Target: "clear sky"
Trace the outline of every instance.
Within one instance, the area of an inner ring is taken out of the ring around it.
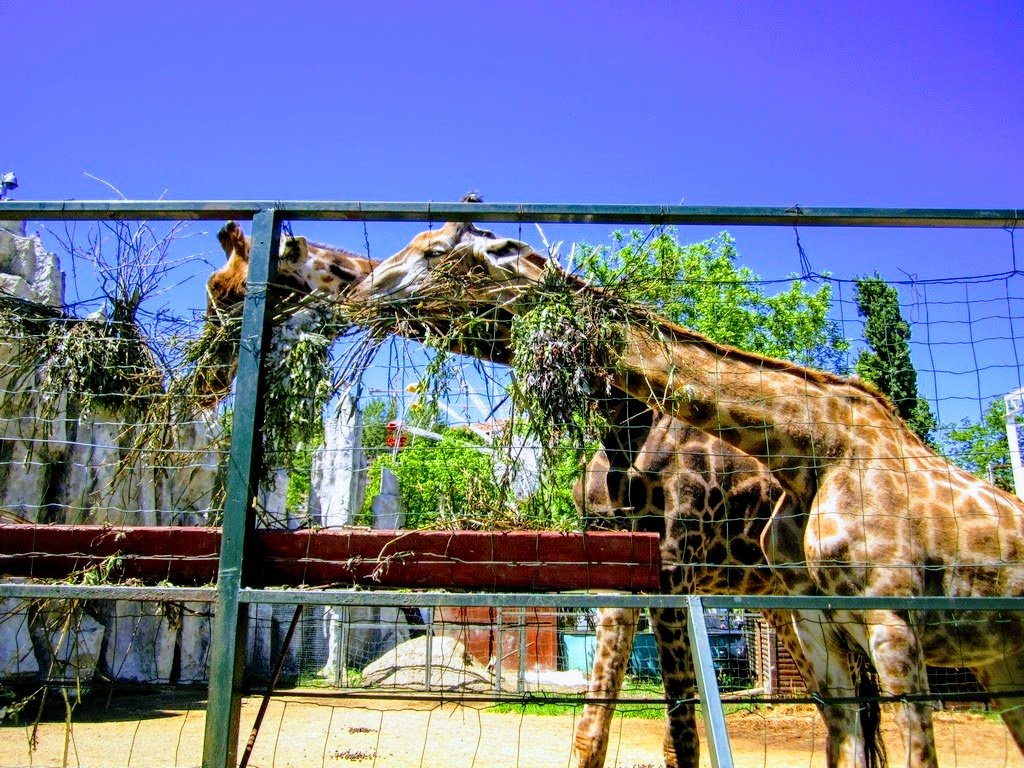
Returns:
[[[20,174],[22,199],[90,198],[105,193],[83,171],[108,179],[131,197],[210,198],[397,200],[452,199],[473,188],[496,201],[704,204],[1020,207],[1024,196],[1020,149],[1024,140],[1024,5],[1020,2],[706,2],[430,2],[330,3],[68,2],[0,0],[0,21],[5,39],[0,166]]]
[[[1024,208],[1024,2],[996,2],[463,2],[53,2],[49,0],[0,0],[0,29],[4,29],[0,169],[18,173],[20,200],[110,198],[109,190],[84,174],[102,177],[133,198],[411,200],[451,200],[476,189],[490,202],[973,207]],[[937,277],[1005,271],[1012,265],[1007,233],[860,233],[800,233],[813,267],[845,278],[879,268],[885,277]],[[791,230],[737,233],[740,252],[764,277],[781,277],[800,268]],[[385,255],[405,237],[379,225],[371,230],[374,255]],[[364,238],[340,231],[320,237],[357,250]]]

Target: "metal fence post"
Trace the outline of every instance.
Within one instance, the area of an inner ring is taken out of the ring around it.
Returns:
[[[217,600],[212,626],[211,658],[202,768],[232,768],[237,762],[240,704],[248,619],[247,605],[239,600],[239,591],[252,564],[246,562],[245,555],[251,544],[255,520],[253,501],[257,490],[260,461],[264,386],[263,359],[269,337],[270,315],[267,305],[268,287],[275,271],[279,240],[279,219],[276,209],[264,209],[254,215],[248,284],[244,307],[221,544],[217,586]]]
[[[700,597],[691,595],[687,597],[688,629],[692,652],[709,756],[713,768],[733,768],[733,760],[725,723],[723,707],[717,682],[709,638],[705,621],[703,604]]]

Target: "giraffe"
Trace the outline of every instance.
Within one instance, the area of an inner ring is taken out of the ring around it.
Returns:
[[[768,568],[759,538],[778,505],[787,503],[778,482],[759,463],[712,436],[641,405],[638,401],[613,396],[602,444],[573,490],[576,503],[586,518],[660,533],[663,591],[672,594],[777,594],[784,591],[775,572]],[[604,608],[598,613],[597,640],[587,703],[576,730],[575,747],[579,768],[599,768],[604,765],[614,704],[622,684],[639,617],[637,610]],[[698,766],[699,750],[694,701],[696,685],[685,610],[651,609],[651,622],[659,653],[668,708],[664,751],[667,766]],[[875,766],[885,764],[884,748],[878,736],[879,705],[872,701],[859,712],[861,733],[850,761]],[[764,612],[803,674],[807,672],[789,611]],[[857,665],[850,673],[861,686],[858,695],[878,694],[859,654],[846,660]],[[842,734],[831,729],[842,726],[825,706],[818,704],[833,745],[841,743]],[[786,513],[789,536],[799,537],[794,515]]]
[[[246,293],[251,242],[236,222],[230,220],[218,231],[218,239],[226,257],[226,263],[209,277],[207,283],[207,307],[204,319],[204,339],[210,342],[207,356],[197,371],[197,386],[204,407],[212,407],[229,393],[237,369],[238,359],[237,334],[219,332],[232,317],[237,317]],[[305,237],[282,237],[279,249],[277,276],[273,287],[275,300],[288,302],[316,290],[341,297],[349,287],[364,279],[379,262],[344,250],[310,242]]]
[[[607,525],[621,525],[625,515],[662,534],[667,592],[773,593],[779,590],[759,548],[758,538],[782,494],[778,484],[757,463],[714,438],[620,397],[605,401],[609,417],[600,449],[589,463],[574,490],[575,502],[584,517],[598,517]],[[668,702],[665,753],[668,766],[697,766],[699,751],[694,701],[695,681],[684,610],[664,609],[651,612]],[[377,262],[323,246],[310,246],[303,237],[282,238],[280,283],[296,295],[318,290],[339,296],[364,279]],[[639,612],[607,608],[601,610],[589,698],[613,702],[618,697],[632,646]],[[250,243],[238,225],[229,221],[218,234],[228,262],[208,280],[208,322],[215,322],[221,313],[241,303],[245,296]],[[575,749],[579,768],[597,768],[604,764],[614,704],[589,703],[576,730]],[[802,657],[787,612],[778,611],[768,615],[798,665]],[[877,726],[877,707],[867,707],[863,719],[865,733],[862,764],[881,754],[872,729]],[[488,349],[489,359],[507,363],[509,348],[503,344]],[[219,370],[231,372],[220,391],[228,390],[233,371],[229,360]],[[702,551],[682,550],[689,543],[700,543]],[[695,524],[701,535],[686,531]],[[699,567],[687,567],[686,563],[708,563]],[[828,725],[833,719],[823,710]]]
[[[625,323],[611,363],[596,374],[640,402],[720,439],[763,463],[773,473],[793,505],[803,537],[785,536],[786,512],[773,515],[760,539],[767,559],[787,588],[804,567],[817,593],[834,596],[1024,597],[1024,503],[940,458],[906,427],[882,395],[865,383],[721,345],[644,310],[633,309],[633,322]],[[897,700],[907,766],[937,766],[925,666],[968,666],[989,695],[1022,753],[1024,749],[1024,707],[1011,704],[1024,680],[1024,612],[976,612],[959,617],[947,611],[907,612],[883,609],[857,610],[837,608],[823,622],[803,611],[794,612],[794,626],[817,691],[828,694],[852,690],[845,664],[835,664],[837,656],[857,651],[867,655],[877,674],[882,694]],[[506,332],[511,317],[528,305],[531,293],[544,279],[548,261],[523,242],[499,237],[468,222],[452,222],[419,235],[354,289],[349,301],[354,318],[401,316],[404,331],[451,328],[458,311],[474,314],[475,331],[488,322],[496,336]],[[847,760],[857,725],[851,717],[835,755]],[[599,293],[579,280],[576,291]]]

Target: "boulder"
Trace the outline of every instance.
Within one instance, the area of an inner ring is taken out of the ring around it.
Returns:
[[[389,650],[362,670],[362,684],[366,686],[408,688],[412,689],[489,691],[494,688],[494,680],[488,669],[480,665],[469,656],[464,645],[451,637],[426,635],[405,642]]]

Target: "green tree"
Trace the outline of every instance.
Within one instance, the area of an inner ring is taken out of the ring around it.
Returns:
[[[959,426],[949,430],[947,452],[953,462],[979,477],[989,480],[1006,491],[1014,492],[1013,472],[1010,462],[1008,440],[1006,430],[1006,404],[1001,397],[992,402],[977,424],[964,419]]]
[[[932,433],[937,425],[929,403],[918,394],[917,373],[911,358],[909,342],[911,335],[910,325],[904,320],[900,309],[898,292],[876,273],[872,276],[857,278],[855,282],[855,299],[859,315],[865,318],[864,335],[868,348],[861,351],[854,363],[854,370],[862,378],[872,383],[888,396],[907,425],[927,443],[932,445]]]
[[[835,322],[829,319],[832,297],[831,286],[826,282],[810,293],[801,279],[793,278],[786,289],[772,296],[765,295],[762,280],[749,268],[737,266],[738,255],[733,238],[727,233],[695,244],[681,244],[672,228],[649,235],[637,230],[612,233],[613,248],[580,246],[576,261],[582,276],[600,286],[612,288],[626,298],[649,305],[665,317],[723,343],[757,353],[840,372],[848,345]]]
[[[502,508],[503,494],[494,479],[491,451],[480,438],[467,430],[441,427],[441,440],[415,437],[399,450],[379,453],[370,465],[367,498],[359,518],[367,524],[372,521],[371,505],[373,496],[379,493],[382,470],[387,467],[394,473],[401,489],[407,528],[420,528],[438,525],[462,528],[486,527],[486,521]]]

